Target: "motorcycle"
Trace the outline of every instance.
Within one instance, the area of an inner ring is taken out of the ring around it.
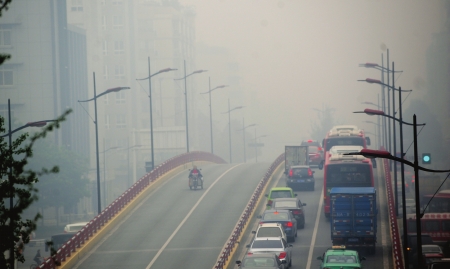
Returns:
[[[193,189],[197,189],[197,187],[201,187],[199,188],[203,189],[203,177],[202,177],[197,173],[193,173],[189,178],[189,186],[191,190]]]

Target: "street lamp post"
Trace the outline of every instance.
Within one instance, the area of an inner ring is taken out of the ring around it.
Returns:
[[[199,94],[204,94],[208,93],[209,94],[209,98],[210,116],[210,123],[211,147],[211,153],[214,154],[213,149],[213,135],[212,118],[212,107],[211,96],[211,92],[217,89],[226,87],[229,85],[221,85],[216,87],[212,89],[211,90],[210,76],[209,79],[209,88],[208,92],[203,92]]]
[[[159,74],[171,71],[174,71],[178,69],[176,69],[168,68],[160,70],[154,74],[151,74],[150,63],[150,57],[148,57],[148,76],[147,78],[137,79],[135,80],[144,80],[148,79],[149,83],[149,101],[150,121],[150,134],[151,152],[152,168],[153,171],[154,167],[154,158],[153,129],[153,123],[152,102],[152,96],[151,77],[152,77]]]
[[[259,138],[267,137],[267,135],[262,135],[257,137],[256,134],[256,127],[255,130],[255,137],[254,139],[255,143],[254,141],[255,151],[255,161],[257,164],[257,147],[258,149],[257,140]]]
[[[232,162],[232,153],[231,136],[231,115],[230,117],[231,111],[232,111],[243,108],[243,106],[234,107],[233,109],[230,109],[230,101],[228,98],[228,111],[221,114],[223,114],[228,113],[229,119],[229,150],[230,158],[229,156],[230,162],[231,164]]]
[[[401,162],[402,168],[402,210],[403,212],[402,216],[403,224],[403,232],[404,242],[403,249],[405,260],[405,264],[407,265],[409,264],[407,248],[407,228],[406,209],[405,192],[404,171],[404,167],[403,162]],[[416,135],[416,129],[415,131],[416,126],[423,126],[426,124],[417,124],[415,121],[413,124],[405,122],[401,119],[398,119],[389,115],[384,114],[384,112],[379,110],[365,109],[364,111],[354,112],[355,113],[365,113],[369,115],[378,115],[390,118],[400,123],[400,127],[403,124],[410,125],[414,125],[414,135]],[[400,159],[403,159],[403,133],[401,130],[401,155]],[[398,212],[398,200],[397,193],[395,193],[395,200],[397,212]],[[420,203],[420,196],[419,199],[417,193],[416,199],[416,203]],[[418,193],[418,185],[416,185],[417,191]],[[416,137],[414,137],[414,141],[416,141]],[[395,181],[395,185],[397,185],[397,181]],[[395,188],[395,192],[397,192],[397,188]],[[401,92],[401,88],[398,90]],[[417,152],[414,153],[417,155]]]
[[[9,149],[11,161],[11,163],[13,158],[12,139],[12,134],[28,127],[41,127],[45,126],[48,122],[52,122],[56,120],[45,120],[34,122],[30,122],[16,129],[12,130],[10,99],[8,99],[8,133],[0,136],[3,137],[8,136]],[[11,238],[14,238],[14,220],[13,222],[14,216],[13,211],[14,204],[13,199],[14,201],[14,185],[13,170],[12,165],[9,168],[9,175],[10,193],[11,191],[10,198],[10,225]],[[14,268],[15,259],[14,248],[14,241],[11,239],[9,253],[9,258],[10,268]]]
[[[243,132],[243,137],[244,153],[244,163],[246,163],[246,146],[245,142],[246,144],[245,135],[245,130],[249,127],[256,126],[256,124],[252,124],[245,126],[244,119],[243,120],[243,128],[239,130],[238,131],[242,130]]]
[[[110,93],[113,92],[117,92],[126,89],[130,89],[130,87],[121,87],[111,88],[98,95],[97,96],[96,92],[95,72],[93,73],[94,93],[94,97],[90,99],[86,100],[80,100],[77,102],[85,102],[94,101],[95,116],[95,120],[94,122],[95,126],[96,148],[96,154],[97,176],[97,180],[98,210],[98,214],[100,214],[101,210],[101,201],[100,182],[99,153],[98,132],[97,110],[97,98]]]
[[[419,182],[419,170],[430,172],[439,173],[446,173],[450,172],[450,170],[434,170],[419,166],[418,163],[417,133],[417,126],[424,124],[417,124],[416,120],[416,116],[414,113],[413,120],[413,124],[404,122],[402,124],[413,125],[414,133],[413,135],[414,139],[414,163],[412,163],[407,160],[391,155],[388,151],[380,150],[363,149],[359,152],[344,153],[344,155],[362,155],[369,158],[376,158],[376,157],[389,159],[391,160],[400,162],[414,168],[416,177],[415,182],[415,192],[416,206],[415,210],[416,220],[417,247],[418,264],[423,265],[424,263],[422,249],[422,242],[421,219],[425,212],[420,212],[420,205]],[[405,245],[407,245],[406,241],[407,237],[406,238],[404,234]],[[399,119],[392,118],[397,121]],[[405,266],[407,264],[405,261]],[[408,268],[407,266],[404,268]]]
[[[189,140],[188,121],[188,115],[187,96],[187,83],[186,78],[194,74],[203,73],[201,72],[205,72],[208,70],[197,70],[188,75],[186,75],[186,61],[184,61],[184,76],[183,78],[175,79],[173,80],[180,80],[184,79],[184,83],[185,93],[184,91],[185,97],[185,102],[186,126],[186,142],[187,152],[189,152]]]

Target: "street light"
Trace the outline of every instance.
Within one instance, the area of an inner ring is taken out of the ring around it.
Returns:
[[[230,101],[228,98],[228,111],[226,112],[221,113],[224,114],[228,113],[229,119],[229,149],[230,159],[230,163],[232,163],[232,154],[231,137],[231,119],[230,115],[232,111],[243,108],[243,106],[234,107],[233,109],[230,109]]]
[[[28,127],[41,127],[45,126],[49,122],[53,122],[57,120],[45,120],[33,122],[29,122],[21,127],[11,130],[11,116],[10,99],[8,99],[8,124],[9,126],[8,133],[0,136],[0,137],[4,137],[8,136],[9,142],[9,149],[11,162],[13,158],[12,139],[12,134]],[[14,223],[13,219],[14,219],[13,209],[14,203],[13,204],[14,192],[14,179],[12,174],[13,170],[12,165],[9,167],[9,171],[10,197],[10,220],[11,238],[14,238]],[[14,268],[15,259],[14,248],[14,242],[12,239],[9,252],[10,268]]]
[[[95,126],[96,148],[96,154],[97,176],[97,180],[98,210],[98,214],[100,214],[101,210],[101,203],[100,182],[99,154],[98,135],[98,131],[97,110],[97,98],[98,98],[104,95],[114,92],[118,92],[125,89],[130,89],[130,87],[117,87],[108,89],[102,93],[101,92],[98,96],[96,93],[95,72],[93,73],[94,91],[94,97],[90,99],[86,100],[80,100],[77,102],[88,102],[93,100],[94,102],[95,116],[95,120],[94,122]]]
[[[154,154],[153,135],[153,122],[152,103],[152,93],[151,82],[151,78],[156,75],[167,72],[172,71],[179,70],[177,69],[167,68],[159,70],[159,71],[153,74],[151,74],[150,63],[150,57],[148,57],[148,69],[149,75],[147,78],[137,79],[135,80],[147,80],[148,78],[149,84],[149,100],[150,120],[150,134],[151,150],[152,170],[154,169]]]
[[[180,80],[184,79],[185,89],[185,93],[184,91],[185,97],[185,105],[186,123],[186,140],[187,152],[189,152],[189,141],[188,122],[188,115],[187,96],[187,85],[186,78],[194,74],[203,73],[201,72],[206,72],[209,70],[197,70],[188,75],[186,75],[186,61],[184,61],[184,76],[183,78],[175,79],[173,80]]]
[[[210,78],[209,76],[209,89],[207,92],[203,92],[199,94],[204,94],[208,93],[209,94],[209,98],[210,116],[210,123],[211,141],[211,152],[213,155],[213,135],[212,118],[212,109],[211,96],[211,92],[217,89],[226,87],[229,85],[221,85],[216,87],[212,89],[211,90]]]
[[[246,164],[246,152],[245,131],[248,127],[256,126],[256,124],[253,124],[245,126],[244,122],[244,118],[243,121],[243,128],[239,130],[238,131],[242,130],[243,132],[243,137],[244,153],[244,161]]]
[[[369,158],[376,158],[374,157],[384,158],[400,162],[409,166],[414,167],[415,173],[415,194],[416,206],[415,210],[416,218],[417,250],[418,254],[418,265],[423,265],[424,264],[422,252],[422,244],[421,219],[426,211],[420,213],[420,205],[419,182],[419,170],[430,172],[439,173],[446,173],[450,172],[450,170],[434,170],[425,168],[418,165],[417,133],[417,126],[420,125],[416,123],[416,116],[414,113],[413,119],[414,135],[413,133],[414,141],[414,163],[410,162],[407,160],[393,156],[387,151],[379,150],[363,149],[359,152],[344,153],[343,155],[362,155]],[[405,261],[407,257],[406,247],[404,245],[404,249]],[[405,245],[407,245],[407,234],[404,234]],[[407,226],[404,226],[405,231]],[[405,207],[405,204],[402,205]],[[405,223],[402,225],[406,225]]]
[[[403,215],[402,213],[403,225],[403,232],[405,242],[403,248],[405,259],[405,264],[409,264],[407,249],[407,228],[406,211],[405,190],[404,167],[403,161],[401,163],[402,183],[402,207]],[[363,111],[353,112],[356,113],[365,113],[369,115],[378,115],[390,118],[400,123],[400,127],[403,124],[410,125],[414,125],[414,130],[418,126],[423,126],[426,124],[418,124],[414,122],[414,124],[409,123],[405,122],[401,119],[398,119],[389,115],[385,115],[383,111],[370,109],[366,109]],[[395,190],[395,194],[396,212],[398,217],[398,202],[396,170],[395,168],[394,176],[395,184],[394,188]],[[400,136],[401,142],[401,154],[400,158],[403,159],[404,155],[403,148],[403,133],[401,127],[401,132]],[[416,198],[416,203],[420,203],[417,197]],[[414,137],[414,141],[416,141],[416,137]],[[416,186],[417,190],[418,193],[418,186]],[[396,163],[395,166],[396,168]]]

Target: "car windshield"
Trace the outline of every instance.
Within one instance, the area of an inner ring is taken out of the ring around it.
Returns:
[[[265,213],[263,217],[263,220],[289,220],[289,216],[288,213],[284,212],[267,212],[269,213]]]
[[[279,237],[282,235],[280,227],[262,227],[258,229],[257,237]]]
[[[330,263],[356,263],[356,259],[355,256],[333,255],[331,255],[327,257],[327,262]]]
[[[283,246],[281,240],[255,240],[253,243],[252,248],[283,248]]]
[[[284,191],[272,191],[271,196],[272,199],[279,198],[291,198],[292,196],[290,191],[282,190]]]
[[[296,201],[274,201],[273,206],[271,207],[278,208],[293,208],[297,207],[297,205]]]
[[[252,257],[250,258],[246,258],[244,261],[244,267],[271,267],[275,266],[275,260],[271,258],[266,258]]]
[[[425,253],[440,253],[441,251],[440,247],[436,245],[423,245],[422,248],[422,252]]]

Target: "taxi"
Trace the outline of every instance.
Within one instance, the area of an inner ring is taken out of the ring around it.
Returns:
[[[333,246],[329,249],[321,256],[317,257],[317,259],[322,261],[320,268],[323,269],[327,268],[332,269],[332,268],[341,269],[351,268],[354,269],[359,268],[363,268],[361,263],[366,257],[360,257],[357,251],[353,250],[349,250],[344,247],[346,246]]]

